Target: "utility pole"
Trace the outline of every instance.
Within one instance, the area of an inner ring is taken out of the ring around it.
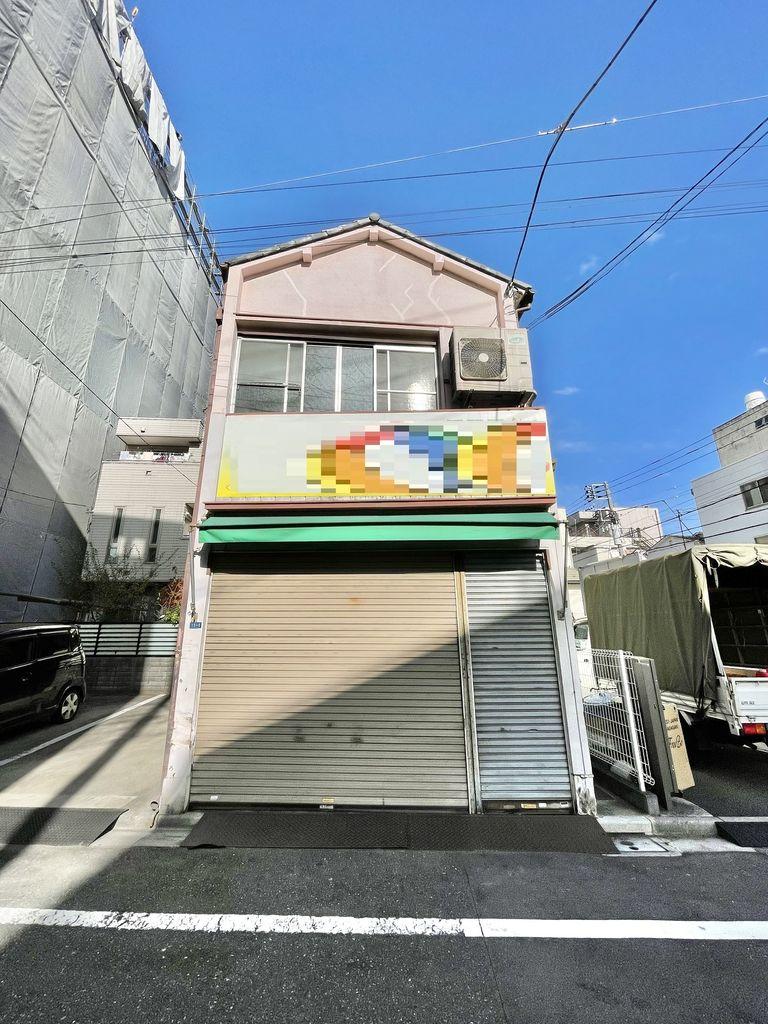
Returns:
[[[623,535],[619,525],[618,515],[614,506],[610,487],[607,481],[588,484],[584,487],[584,491],[587,502],[591,503],[601,499],[606,501],[608,512],[607,518],[610,525],[613,540],[621,558],[626,554],[623,542]]]

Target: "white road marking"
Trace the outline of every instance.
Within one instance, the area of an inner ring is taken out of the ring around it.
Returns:
[[[168,913],[151,913],[0,907],[0,926],[34,926],[145,931],[181,931],[215,933],[287,934],[310,935],[413,936],[439,937],[590,940],[596,939],[718,941],[768,941],[768,921],[671,921],[652,919],[627,920],[446,918],[319,916],[288,915]]]
[[[118,717],[159,699],[164,698],[167,694],[158,694],[126,707],[118,711],[88,723],[78,728],[69,731],[13,756],[0,760],[0,768],[48,747],[62,742],[73,736],[93,728],[105,722]]]

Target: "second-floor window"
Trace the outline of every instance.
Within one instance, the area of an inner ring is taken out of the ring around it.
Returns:
[[[741,486],[741,490],[745,506],[747,509],[768,503],[768,476],[758,480]]]
[[[437,408],[437,366],[435,349],[428,347],[385,345],[359,345],[241,338],[234,408],[234,412],[341,412],[429,410]]]

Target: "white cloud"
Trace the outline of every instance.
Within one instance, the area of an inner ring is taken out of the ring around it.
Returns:
[[[758,355],[768,355],[768,346],[762,346],[757,349],[755,354]]]
[[[554,446],[557,451],[563,452],[580,453],[589,452],[593,450],[593,446],[584,441],[555,440]]]
[[[580,388],[573,386],[566,386],[554,390],[554,394],[562,396],[571,396],[580,392]]]
[[[592,255],[579,264],[579,274],[585,274],[591,271],[597,267],[600,258],[596,255]]]
[[[666,237],[664,229],[660,229],[657,231],[647,239],[646,244],[650,245],[654,245],[661,241]]]

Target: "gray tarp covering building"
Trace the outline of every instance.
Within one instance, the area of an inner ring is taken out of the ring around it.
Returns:
[[[187,245],[187,235],[137,117],[127,101],[88,4],[82,0],[29,0],[0,4],[0,429],[0,591],[55,595],[60,587],[56,567],[66,550],[81,546],[102,460],[117,451],[114,432],[117,416],[201,417],[206,402],[217,305],[205,269]],[[12,598],[0,598],[0,619],[17,618],[25,609]],[[46,605],[30,605],[28,617],[46,615]]]
[[[593,648],[624,649],[640,656],[654,658],[661,689],[686,694],[699,699],[715,699],[717,672],[712,642],[709,585],[716,585],[718,567],[747,567],[758,563],[768,566],[768,545],[697,545],[685,552],[643,562],[614,571],[587,576],[584,582],[584,597]]]

